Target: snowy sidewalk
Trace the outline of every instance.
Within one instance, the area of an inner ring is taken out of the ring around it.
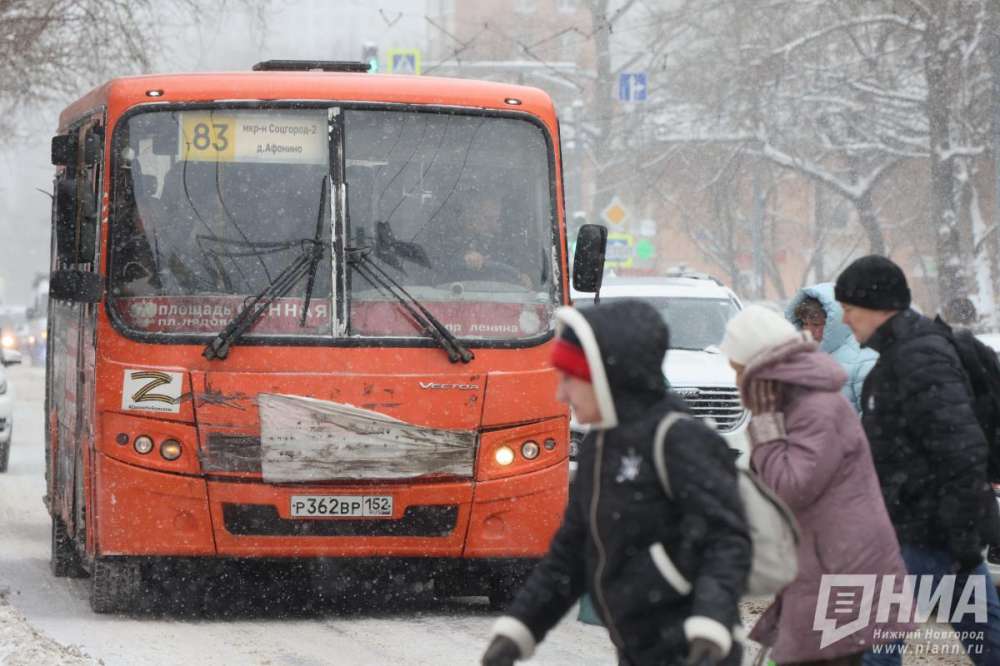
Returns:
[[[35,630],[28,622],[23,615],[9,604],[6,598],[7,591],[0,589],[0,666],[92,666],[103,662],[96,661],[85,655],[77,647],[66,647]]]

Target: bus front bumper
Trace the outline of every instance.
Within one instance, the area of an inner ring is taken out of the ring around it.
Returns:
[[[464,481],[426,482],[405,484],[273,485],[257,481],[224,481],[160,472],[97,455],[97,473],[103,492],[97,493],[96,546],[98,555],[172,557],[292,558],[438,557],[449,558],[537,558],[543,555],[561,519],[567,495],[567,462],[515,477],[483,482]],[[298,518],[291,515],[292,495],[390,495],[393,499],[393,518]]]

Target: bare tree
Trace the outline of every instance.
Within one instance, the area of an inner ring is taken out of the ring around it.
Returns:
[[[986,0],[772,0],[716,0],[709,9],[694,7],[687,20],[699,38],[677,66],[678,75],[699,79],[690,88],[707,115],[722,117],[732,133],[740,133],[760,156],[823,185],[853,203],[871,252],[886,253],[886,240],[872,194],[900,162],[915,159],[927,160],[930,182],[928,223],[934,232],[939,294],[942,300],[967,293],[972,286],[968,269],[968,243],[962,243],[961,227],[968,222],[963,193],[973,157],[984,153],[988,127],[989,80],[985,55]]]
[[[72,96],[110,76],[144,71],[149,68],[152,57],[159,52],[158,25],[164,16],[188,16],[191,22],[217,16],[237,6],[250,7],[259,13],[263,11],[265,0],[222,0],[209,6],[196,0],[167,0],[161,3],[150,0],[0,0],[0,128],[9,133],[12,129],[10,124],[18,111],[34,108],[39,104]]]

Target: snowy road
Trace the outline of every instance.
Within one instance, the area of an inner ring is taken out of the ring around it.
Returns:
[[[371,603],[353,603],[349,606],[327,604],[313,610],[301,611],[302,594],[277,604],[268,602],[270,591],[261,590],[248,599],[217,591],[222,601],[209,611],[152,611],[129,616],[99,616],[90,612],[86,580],[55,579],[48,570],[49,521],[41,499],[44,493],[42,432],[44,377],[40,369],[15,367],[10,374],[17,396],[14,439],[9,472],[0,476],[0,588],[13,608],[0,608],[0,664],[93,664],[66,647],[77,646],[82,653],[109,666],[172,664],[263,664],[277,666],[419,664],[435,665],[478,664],[493,617],[483,599],[437,601],[424,599],[396,602],[386,609]],[[531,663],[542,665],[612,664],[615,660],[604,630],[566,619],[550,636]],[[47,641],[29,631],[33,629],[65,647],[28,645]],[[18,633],[13,630],[19,612],[28,622]],[[20,655],[8,653],[21,647]]]

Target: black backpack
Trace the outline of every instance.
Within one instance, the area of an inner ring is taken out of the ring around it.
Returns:
[[[987,439],[988,451],[988,480],[992,483],[1000,483],[1000,361],[996,351],[978,339],[971,331],[965,330],[954,331],[938,317],[935,321],[943,327],[946,336],[952,343],[956,349],[973,391],[975,415]]]

